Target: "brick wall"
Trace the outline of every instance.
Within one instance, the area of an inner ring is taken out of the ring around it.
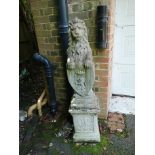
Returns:
[[[111,70],[112,52],[113,44],[114,22],[114,11],[115,5],[114,0],[68,0],[69,21],[75,17],[77,17],[84,20],[86,24],[88,30],[88,34],[89,42],[93,52],[94,61],[96,70],[96,75],[95,79],[94,90],[99,99],[100,103],[101,110],[100,117],[105,118],[107,114],[107,109],[109,101],[109,97],[111,93],[110,88],[111,90]],[[54,77],[55,81],[56,95],[57,99],[60,103],[67,104],[67,100],[68,96],[66,92],[67,92],[66,85],[67,78],[66,77],[66,71],[64,68],[66,60],[64,60],[63,52],[60,47],[60,39],[58,29],[58,9],[57,0],[30,0],[31,8],[34,20],[36,33],[38,42],[39,48],[40,53],[46,56],[55,64],[56,68],[55,76]],[[95,24],[96,18],[96,7],[100,4],[107,5],[108,7],[109,22],[108,27],[108,48],[105,50],[99,50],[95,48],[96,40],[96,22]]]

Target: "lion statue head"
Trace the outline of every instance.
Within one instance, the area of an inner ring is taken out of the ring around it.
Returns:
[[[67,50],[68,60],[67,58],[67,63],[68,69],[74,69],[81,70],[85,68],[89,68],[92,64],[92,53],[88,40],[87,29],[85,24],[84,21],[77,18],[76,18],[71,21],[70,20],[69,27],[69,46]]]
[[[70,44],[73,40],[77,40],[82,38],[86,40],[88,40],[87,31],[86,25],[85,25],[84,21],[77,18],[73,19],[73,20],[69,22],[69,42]]]

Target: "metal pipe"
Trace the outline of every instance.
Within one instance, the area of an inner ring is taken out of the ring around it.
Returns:
[[[107,10],[107,6],[103,5],[99,5],[98,7],[97,5],[97,39],[96,37],[97,43],[97,48],[99,48],[103,49],[107,48],[107,25],[108,19]]]
[[[66,52],[68,47],[69,37],[68,32],[69,28],[68,15],[68,7],[67,0],[58,0],[58,12],[59,16],[58,20],[59,18],[58,24],[61,42],[61,45],[64,52],[62,52],[63,57],[65,62],[67,62],[67,54]],[[68,81],[68,80],[66,80],[67,96],[68,96],[67,100],[69,103],[73,94],[73,90]],[[66,69],[66,65],[64,65],[65,71]],[[67,79],[67,75],[66,74],[66,79]]]
[[[59,31],[61,39],[62,45],[62,49],[64,49],[66,51],[68,47],[68,13],[67,0],[58,0],[58,4],[59,16]]]
[[[57,109],[56,98],[54,84],[54,80],[53,76],[54,72],[54,67],[53,63],[52,63],[45,57],[38,53],[35,53],[33,57],[34,57],[35,60],[41,62],[43,65],[44,63],[44,65],[46,76],[48,92],[47,91],[48,95],[48,103],[50,107],[50,111],[54,114],[56,113]]]

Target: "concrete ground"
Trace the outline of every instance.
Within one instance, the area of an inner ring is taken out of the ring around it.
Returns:
[[[112,134],[110,138],[113,143],[113,149],[115,150],[115,154],[118,155],[116,154],[121,155],[118,153],[120,149],[121,151],[122,149],[122,155],[134,155],[135,153],[135,116],[133,115],[126,115],[125,122],[126,120],[126,129],[125,129],[127,133],[127,135],[125,135],[125,137],[120,136],[122,135]]]
[[[63,155],[61,154],[68,155],[134,155],[135,153],[135,116],[133,115],[125,115],[124,120],[125,118],[125,123],[126,127],[124,131],[120,133],[114,132],[116,133],[110,133],[105,122],[107,121],[99,121],[99,124],[103,126],[103,130],[101,134],[101,142],[97,144],[95,143],[79,143],[75,144],[72,139],[73,133],[73,127],[72,123],[67,121],[66,119],[65,123],[60,119],[56,122],[47,122],[39,121],[35,128],[35,130],[33,126],[30,130],[30,127],[25,127],[29,129],[28,135],[32,135],[31,139],[28,140],[20,144],[20,155]],[[36,124],[36,121],[32,121],[32,124]],[[33,133],[31,132],[33,129]]]
[[[118,154],[118,155],[121,153],[117,153],[120,151],[118,150],[122,150],[122,155],[134,155],[135,153],[135,98],[131,97],[112,96],[109,107],[109,112],[114,113],[120,113],[125,115],[125,123],[126,127],[125,130],[127,133],[127,135],[123,135],[126,137],[119,136],[116,134],[112,134],[110,138],[113,143],[113,149],[115,150],[115,154]]]

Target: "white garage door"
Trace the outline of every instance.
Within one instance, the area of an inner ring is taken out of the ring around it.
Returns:
[[[134,0],[116,0],[116,4],[115,23],[115,33],[114,42],[113,61],[112,80],[112,94],[135,96],[134,87],[135,73],[134,68],[135,70],[135,64],[134,60],[135,54],[135,35],[134,31],[135,27],[135,23],[134,19],[135,13]]]

